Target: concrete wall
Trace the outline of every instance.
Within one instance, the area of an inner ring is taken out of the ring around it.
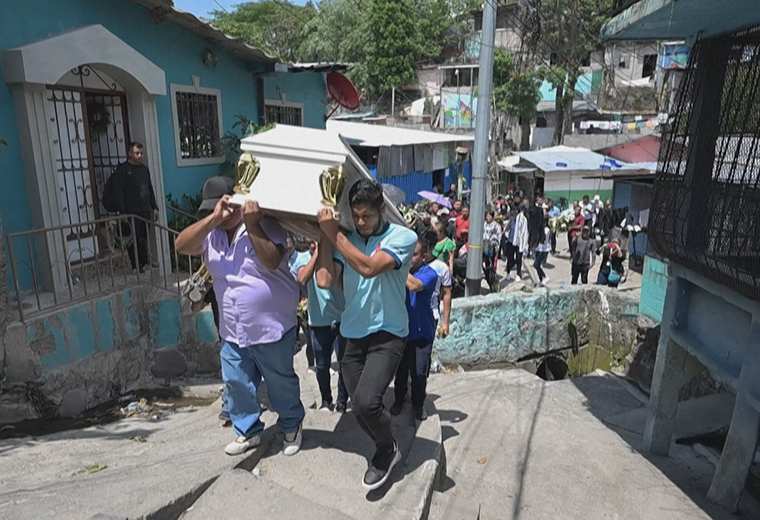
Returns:
[[[325,84],[325,74],[318,72],[300,72],[298,73],[279,73],[273,76],[265,76],[264,81],[264,94],[266,100],[298,104],[303,106],[303,126],[322,129],[326,127],[325,120],[327,95]]]
[[[612,196],[613,181],[609,180],[593,179],[586,179],[592,173],[587,171],[565,172],[557,171],[545,173],[544,190],[545,196],[556,200],[564,198],[571,202],[574,200],[581,200],[584,195],[588,195],[592,200],[595,195],[599,195],[603,201]]]
[[[435,342],[433,355],[444,363],[480,366],[516,361],[527,356],[571,347],[567,321],[572,320],[593,346],[629,350],[635,342],[637,328],[638,302],[634,296],[593,286],[542,291],[529,294],[511,292],[471,298],[453,300],[450,335]]]
[[[644,268],[643,272],[641,294],[639,306],[639,312],[658,323],[662,320],[662,315],[669,274],[667,261],[662,261],[648,255],[644,259]]]
[[[628,82],[641,79],[642,75],[645,55],[659,55],[659,46],[657,42],[646,42],[636,43],[629,42],[619,45],[610,45],[605,48],[605,63],[609,66],[615,69],[615,85],[620,86]],[[619,67],[622,61],[627,66],[624,68]]]
[[[408,88],[412,90],[422,90],[424,95],[430,97],[440,95],[444,77],[444,72],[436,67],[421,68],[417,70],[417,84],[411,85]]]
[[[220,366],[216,331],[210,311],[194,315],[185,312],[177,299],[155,301],[146,305],[144,288],[136,287],[29,320],[25,323],[13,323],[8,327],[3,344],[5,379],[3,391],[0,397],[0,424],[38,417],[70,416],[151,382],[161,382],[175,377],[218,373]]]

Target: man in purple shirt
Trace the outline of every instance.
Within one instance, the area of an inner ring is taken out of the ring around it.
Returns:
[[[211,275],[220,313],[222,373],[226,385],[229,410],[237,438],[224,449],[228,455],[238,455],[261,444],[260,435],[264,428],[256,394],[263,377],[266,381],[272,407],[278,414],[278,425],[285,435],[283,453],[292,456],[300,450],[302,438],[302,423],[305,413],[300,397],[299,380],[293,368],[293,349],[297,320],[298,286],[290,273],[286,256],[286,233],[276,220],[264,217],[257,202],[248,200],[243,208],[230,204],[223,178],[215,177],[207,181],[203,191],[204,199],[201,209],[214,208],[210,215],[184,230],[177,238],[175,243],[178,253],[202,256]]]

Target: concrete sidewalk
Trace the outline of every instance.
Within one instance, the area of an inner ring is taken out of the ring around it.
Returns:
[[[433,520],[588,519],[674,520],[733,519],[731,514],[707,502],[706,494],[715,468],[689,446],[673,445],[670,458],[642,455],[640,434],[606,424],[605,418],[643,409],[645,405],[614,377],[593,375],[571,380],[546,382],[521,370],[507,370],[445,374],[437,374],[431,378],[430,389],[441,419],[448,469],[441,493],[435,493],[429,518]],[[756,503],[750,499],[744,505],[747,518],[760,518]]]

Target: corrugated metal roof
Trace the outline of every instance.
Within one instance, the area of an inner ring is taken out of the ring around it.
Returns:
[[[619,133],[615,134],[599,134],[569,135],[565,136],[564,141],[565,146],[587,148],[594,151],[599,151],[619,145],[631,143],[647,137],[654,137],[659,138],[659,134],[653,133],[646,134],[628,133]]]
[[[178,9],[168,4],[163,0],[130,0],[149,9],[155,21],[167,20],[192,31],[211,43],[223,48],[238,57],[247,61],[255,61],[268,64],[278,63],[277,59],[267,54],[262,50],[249,45],[237,38],[231,37],[215,27],[210,23],[202,20],[190,13]]]
[[[631,170],[640,169],[634,165],[611,158],[584,148],[576,148],[565,146],[556,146],[537,151],[516,153],[522,160],[534,165],[544,172],[563,171]]]
[[[327,123],[327,131],[344,137],[353,145],[373,147],[392,146],[400,146],[420,144],[454,143],[459,142],[474,142],[474,135],[470,134],[466,135],[450,134],[428,131],[413,130],[383,125],[374,125],[341,121],[330,119]]]

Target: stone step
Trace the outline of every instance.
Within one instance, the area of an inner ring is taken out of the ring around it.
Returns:
[[[314,502],[263,476],[256,476],[249,471],[237,469],[222,474],[197,502],[180,517],[183,520],[205,520],[221,518],[250,519],[258,519],[273,518],[284,519],[308,518],[312,520],[350,520],[350,517],[334,509]]]
[[[465,496],[461,496],[449,493],[435,491],[433,494],[429,512],[427,518],[429,520],[481,520],[480,511],[480,504],[472,500]]]

